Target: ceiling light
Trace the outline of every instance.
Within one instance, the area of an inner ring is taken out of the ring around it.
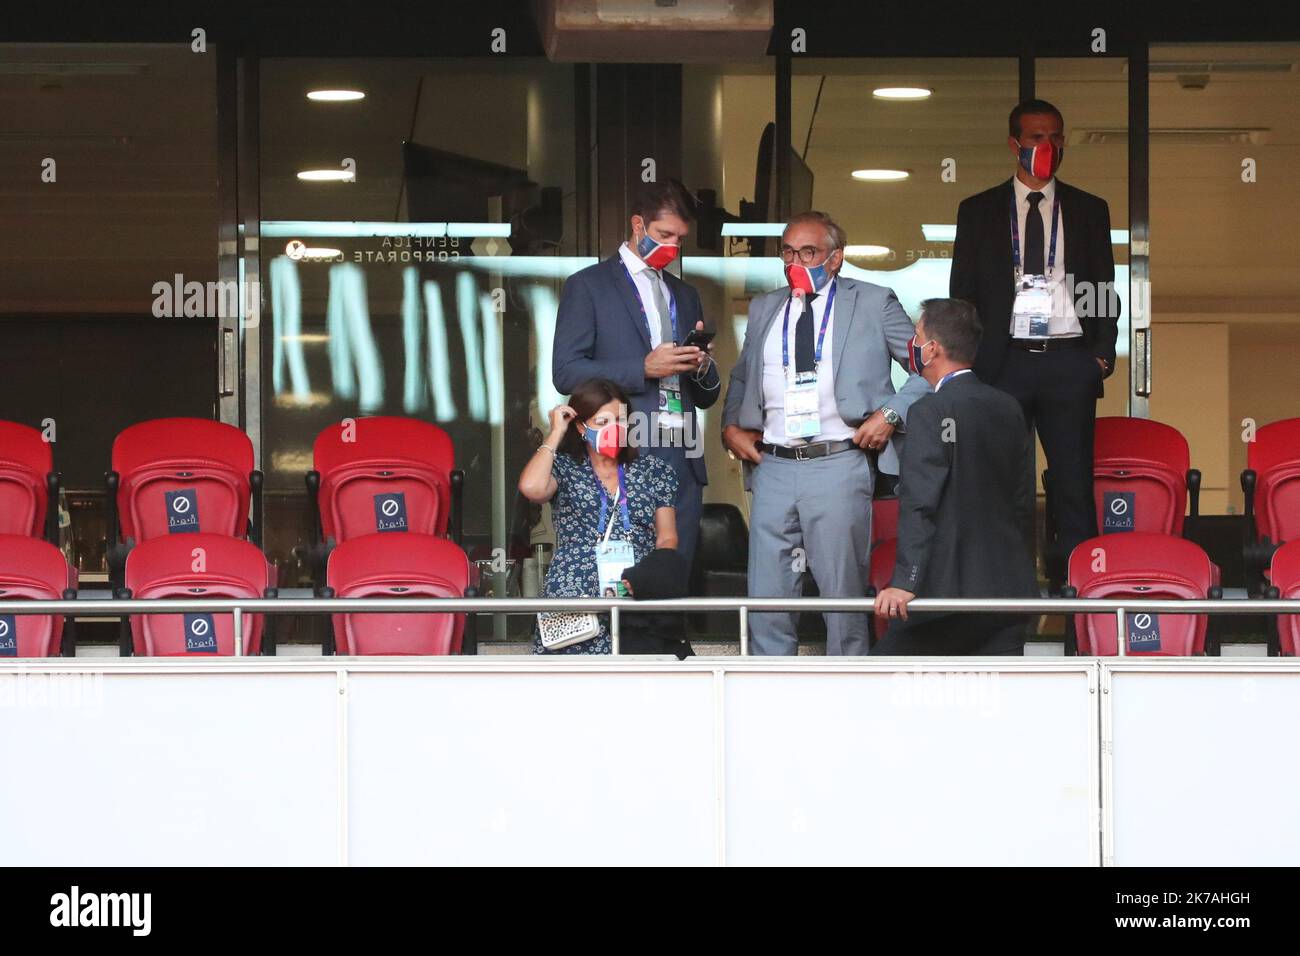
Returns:
[[[365,93],[359,90],[341,89],[321,89],[309,91],[306,95],[309,100],[321,102],[347,102],[359,100],[365,98]]]
[[[889,247],[881,245],[866,244],[864,245],[847,245],[844,250],[845,257],[856,258],[881,258],[889,255],[891,251]]]
[[[299,180],[316,182],[335,181],[354,181],[354,174],[351,170],[341,169],[312,169],[300,171],[296,174]]]
[[[860,169],[852,171],[851,176],[856,180],[875,182],[894,182],[907,179],[910,175],[909,171],[890,169]]]
[[[919,87],[881,87],[873,90],[873,97],[886,100],[905,101],[914,101],[927,99],[934,93],[931,89]]]

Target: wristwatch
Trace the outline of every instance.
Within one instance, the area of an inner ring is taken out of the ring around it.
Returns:
[[[883,413],[884,421],[889,425],[895,427],[901,424],[902,420],[901,415],[891,408],[886,406],[879,409]]]

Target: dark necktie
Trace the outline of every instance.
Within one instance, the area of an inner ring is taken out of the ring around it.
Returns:
[[[1030,207],[1026,220],[1023,254],[1023,267],[1025,275],[1044,275],[1044,230],[1042,216],[1039,210],[1039,204],[1045,198],[1042,192],[1030,192],[1027,197]]]
[[[804,309],[797,322],[795,339],[796,367],[796,372],[814,371],[816,367],[815,352],[813,304],[819,293],[809,293],[804,296]]]

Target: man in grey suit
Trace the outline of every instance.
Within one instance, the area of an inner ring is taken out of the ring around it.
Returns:
[[[676,258],[682,240],[688,235],[692,216],[690,199],[677,184],[666,182],[649,184],[635,200],[630,218],[630,237],[612,257],[571,275],[563,287],[553,342],[552,373],[555,389],[568,394],[589,378],[605,378],[618,384],[631,398],[629,429],[643,451],[666,460],[678,477],[676,519],[679,551],[689,563],[694,555],[702,509],[703,486],[708,482],[695,410],[712,407],[721,393],[720,375],[711,358],[711,344],[704,348],[684,344],[692,330],[705,330],[701,301],[695,289],[664,269]]]
[[[906,367],[914,325],[890,289],[839,276],[848,237],[826,213],[812,211],[793,217],[784,230],[781,249],[789,286],[752,300],[743,351],[730,379],[723,418],[723,440],[731,454],[745,462],[745,485],[752,493],[748,586],[750,596],[797,597],[805,559],[823,597],[861,597],[868,579],[875,468],[897,474],[899,442],[911,403],[930,390],[925,380],[915,374],[895,393],[890,374],[892,360]],[[750,615],[751,648],[758,655],[798,654],[795,613],[766,613]],[[828,655],[864,655],[869,650],[866,614],[827,614]]]

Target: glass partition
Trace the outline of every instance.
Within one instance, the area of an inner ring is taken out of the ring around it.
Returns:
[[[550,383],[550,346],[561,284],[568,275],[593,261],[575,256],[574,69],[537,60],[271,59],[261,62],[261,262],[264,308],[262,330],[262,436],[268,492],[268,554],[294,568],[295,584],[309,579],[305,551],[311,524],[304,482],[317,433],[347,417],[402,414],[435,423],[451,434],[465,482],[465,543],[472,559],[522,562],[549,533],[543,512],[524,502],[514,489],[518,474],[536,443],[535,426],[559,399]],[[518,587],[518,563],[508,584]]]

